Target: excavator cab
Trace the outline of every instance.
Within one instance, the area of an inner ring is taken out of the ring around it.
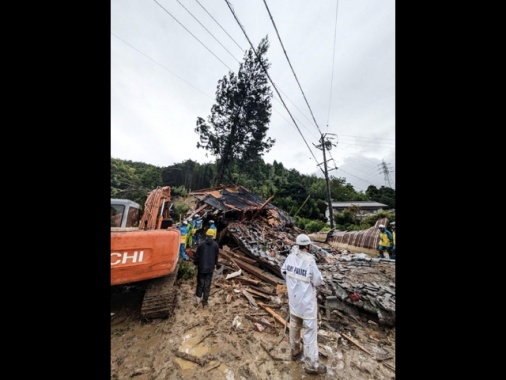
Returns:
[[[124,199],[111,199],[111,227],[138,227],[140,219],[140,205],[137,203],[130,200]]]

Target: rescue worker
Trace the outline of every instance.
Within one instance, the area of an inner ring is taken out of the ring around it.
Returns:
[[[394,259],[395,261],[396,255],[396,230],[395,232],[396,225],[395,221],[390,224],[390,228],[392,232],[392,240],[393,242],[391,259]]]
[[[392,253],[393,237],[391,232],[385,228],[385,225],[381,224],[377,227],[379,228],[378,239],[378,245],[379,257],[381,258],[385,258],[384,253],[386,250],[389,256],[388,258],[392,258]]]
[[[189,219],[186,220],[188,231],[186,237],[186,247],[192,247],[193,245],[193,233],[194,233],[193,229],[193,225],[191,220]]]
[[[203,307],[207,307],[210,294],[211,284],[213,273],[218,264],[219,248],[218,244],[213,237],[213,229],[208,229],[204,240],[199,244],[193,257],[193,261],[197,268],[196,301],[196,305],[197,307],[202,300]]]
[[[206,233],[207,236],[211,236],[214,238],[212,239],[216,239],[217,231],[217,229],[214,223],[214,220],[210,220],[209,223],[209,227],[207,231]],[[207,233],[209,230],[213,230],[211,231],[211,235],[208,235],[208,233]]]
[[[199,215],[198,213],[194,215],[192,223],[193,239],[193,244],[199,245],[200,241],[200,235],[202,232],[201,227],[202,229],[202,219]]]
[[[188,261],[189,257],[186,253],[186,242],[188,231],[187,223],[186,220],[181,223],[183,224],[176,228],[178,228],[181,234],[180,241],[180,256],[184,261]]]
[[[319,363],[319,357],[317,340],[318,326],[317,316],[318,311],[316,287],[324,284],[322,275],[316,264],[315,257],[309,252],[310,238],[305,234],[299,234],[296,238],[296,245],[291,250],[281,268],[281,273],[286,282],[289,301],[290,319],[290,329],[289,334],[292,360],[296,361],[303,358],[305,373],[312,374],[324,373],[328,370],[323,363]],[[301,331],[304,327],[303,340],[303,347],[301,343]]]

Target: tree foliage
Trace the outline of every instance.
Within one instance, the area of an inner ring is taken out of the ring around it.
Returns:
[[[389,209],[395,209],[395,190],[387,187],[381,186],[379,190],[378,188],[372,185],[366,189],[365,195],[371,200],[377,202],[382,203],[387,205]]]
[[[272,91],[270,89],[266,72],[270,64],[265,56],[269,46],[268,38],[264,37],[260,42],[256,51],[250,49],[245,53],[244,60],[240,65],[237,75],[232,72],[218,81],[216,96],[216,104],[212,106],[210,115],[206,121],[201,117],[197,118],[195,132],[201,137],[196,147],[204,149],[217,158],[217,169],[216,176],[213,180],[213,186],[234,180],[233,173],[240,176],[244,173],[252,174],[261,163],[260,158],[271,149],[276,140],[267,137],[268,125],[270,120]],[[239,181],[244,178],[234,178]]]
[[[128,161],[111,158],[111,198],[116,198],[129,199],[138,203],[143,207],[148,192],[157,187],[162,185],[161,169],[153,165],[137,162]]]

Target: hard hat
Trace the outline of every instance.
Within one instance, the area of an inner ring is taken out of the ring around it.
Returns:
[[[382,224],[381,224],[377,227],[380,228],[384,228],[386,227]]]
[[[210,224],[214,224],[214,221],[212,220],[209,221]]]
[[[195,219],[199,217],[199,216],[200,215],[196,214],[192,217]]]
[[[212,230],[213,229],[208,229],[206,232],[206,236],[214,236],[214,234]]]
[[[296,244],[301,245],[309,245],[311,242],[310,238],[305,234],[299,234],[296,239]]]
[[[393,222],[389,223],[393,226],[395,226],[396,222],[395,221]]]
[[[187,225],[188,224],[186,220],[182,222],[183,225]]]

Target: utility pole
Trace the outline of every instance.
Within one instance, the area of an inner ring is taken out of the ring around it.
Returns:
[[[330,226],[332,230],[334,228],[333,211],[331,197],[330,184],[328,174],[326,154],[326,150],[331,150],[332,146],[337,146],[329,140],[334,137],[330,137],[328,140],[324,140],[327,134],[321,134],[321,137],[319,141],[321,143],[318,145],[313,144],[317,149],[321,149],[323,152],[323,160],[324,168],[323,172],[325,177],[327,188],[327,200],[329,211]],[[318,166],[322,164],[320,163]],[[335,134],[330,134],[333,135]]]

